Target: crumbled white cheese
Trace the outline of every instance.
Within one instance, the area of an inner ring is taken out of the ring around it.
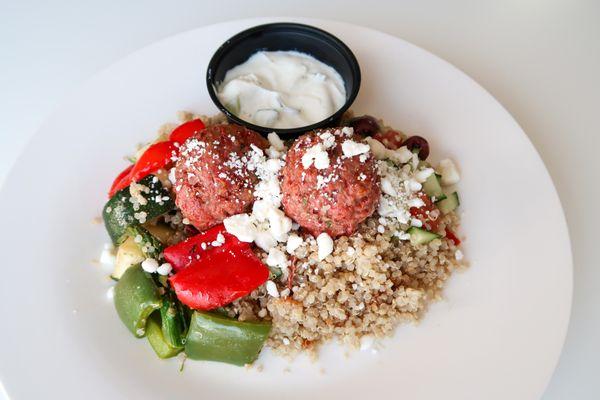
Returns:
[[[397,231],[395,235],[396,236],[401,240],[410,240],[410,234],[407,233],[402,231]]]
[[[304,169],[308,169],[313,163],[316,169],[324,169],[328,168],[329,164],[329,157],[327,153],[324,149],[323,144],[318,143],[308,149],[307,149],[301,160]]]
[[[284,337],[282,340],[283,344],[287,346],[290,344],[290,340],[288,338]]]
[[[388,158],[397,163],[402,164],[409,162],[413,158],[413,154],[406,146],[402,146],[396,150],[388,150]]]
[[[345,140],[342,144],[342,148],[343,156],[348,158],[351,157],[369,152],[370,148],[368,144],[359,143],[352,140]]]
[[[405,182],[405,184],[408,192],[417,192],[421,190],[422,188],[422,184],[418,182],[414,179],[411,179]]]
[[[276,132],[272,132],[267,135],[267,138],[270,144],[275,150],[279,151],[283,151],[285,150],[285,146],[284,142],[280,139]]]
[[[439,162],[438,166],[438,170],[441,175],[441,183],[444,185],[452,185],[458,183],[460,180],[460,175],[456,166],[451,159],[444,159]]]
[[[287,256],[279,249],[273,246],[269,251],[266,261],[267,265],[272,267],[276,267],[283,268],[287,267]]]
[[[412,218],[410,222],[411,222],[411,226],[418,227],[418,228],[422,227],[423,224],[422,221],[416,218]]]
[[[380,182],[381,182],[381,188],[382,192],[390,196],[394,197],[398,195],[397,191],[394,188],[392,183],[390,179],[386,177],[383,177]]]
[[[271,233],[276,240],[280,242],[287,242],[288,234],[292,227],[292,220],[286,216],[284,212],[278,208],[272,207],[268,213],[268,221]]]
[[[143,270],[149,273],[153,273],[156,272],[159,266],[158,261],[152,258],[146,258],[141,264]]]
[[[377,230],[378,233],[383,234],[385,231],[385,227],[382,225],[378,225]]]
[[[455,252],[455,259],[458,261],[462,260],[464,257],[464,256],[461,250],[457,249]]]
[[[321,261],[325,259],[329,255],[333,252],[333,241],[329,234],[323,231],[316,239],[317,244],[318,248],[318,260]]]
[[[278,292],[276,284],[272,281],[271,282],[270,280],[265,283],[265,287],[267,291],[268,294],[273,297],[279,297],[279,292]]]
[[[408,200],[407,204],[409,208],[419,208],[424,206],[425,205],[424,201],[420,198],[419,197],[415,197]]]
[[[415,179],[418,183],[422,183],[426,181],[434,172],[433,168],[426,168],[419,171],[415,172],[414,177],[414,181]]]
[[[353,256],[355,254],[356,250],[355,251],[354,247],[349,246],[346,251],[346,254],[349,256]]]
[[[253,242],[256,236],[257,230],[254,220],[251,215],[247,214],[239,214],[226,218],[223,222],[226,230],[233,235],[238,239],[243,242]]]
[[[329,131],[327,131],[322,133],[318,136],[321,138],[323,145],[324,149],[329,149],[335,146],[335,138],[333,134]]]
[[[222,233],[218,233],[216,240],[220,243],[223,244],[225,243],[225,238],[223,234]]]
[[[371,137],[369,137],[365,139],[369,146],[371,151],[376,159],[378,160],[382,160],[388,157],[388,150],[382,143],[375,139]]]
[[[167,276],[172,270],[172,265],[169,263],[163,263],[157,268],[156,272],[161,275],[163,276]]]
[[[298,249],[303,243],[303,239],[299,236],[296,234],[290,234],[287,241],[286,246],[286,250],[289,254],[293,254],[297,248]]]
[[[240,240],[246,242],[253,242],[267,253],[280,242],[287,242],[288,234],[292,229],[292,220],[280,209],[282,195],[279,180],[279,172],[284,165],[285,149],[283,142],[279,143],[275,133],[269,137],[272,145],[267,151],[269,159],[257,148],[247,155],[251,160],[252,168],[259,180],[254,190],[255,201],[251,213],[234,215],[225,219],[224,224],[227,231],[235,236]],[[282,149],[281,153],[275,147]]]

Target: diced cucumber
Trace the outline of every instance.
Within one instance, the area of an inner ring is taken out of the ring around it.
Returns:
[[[443,214],[447,214],[455,210],[460,204],[459,198],[457,192],[450,193],[445,199],[435,202],[438,208]]]
[[[410,240],[412,244],[426,244],[437,238],[441,237],[441,235],[426,230],[421,228],[416,227],[412,227],[407,230],[407,234],[410,234]]]
[[[149,188],[149,192],[142,195],[147,199],[147,203],[143,205],[139,204],[139,208],[134,209],[134,205],[131,201],[131,196],[129,187],[123,189],[115,194],[106,204],[103,211],[103,217],[106,228],[114,244],[119,245],[125,238],[125,234],[128,227],[141,225],[140,218],[135,218],[136,214],[143,215],[142,221],[152,219],[169,211],[174,208],[174,202],[169,192],[154,175],[150,175],[137,182]]]
[[[437,200],[442,199],[446,197],[443,192],[441,185],[440,178],[437,174],[431,174],[423,184],[422,188],[426,195]]]

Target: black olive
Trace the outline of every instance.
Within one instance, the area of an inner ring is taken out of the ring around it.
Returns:
[[[360,135],[365,137],[372,136],[381,130],[377,121],[374,117],[367,115],[363,115],[365,116],[355,117],[349,121],[349,126],[353,128],[355,134]]]
[[[419,159],[424,160],[428,158],[429,152],[429,145],[426,139],[422,137],[418,136],[411,136],[405,140],[402,144],[402,146],[406,146],[409,150],[414,151],[418,151],[418,155]]]

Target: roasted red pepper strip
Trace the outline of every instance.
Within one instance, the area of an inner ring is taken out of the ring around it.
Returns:
[[[179,300],[190,308],[198,310],[209,310],[227,305],[233,301],[250,293],[266,281],[269,276],[269,270],[254,253],[248,243],[241,242],[233,236],[229,235],[225,237],[224,227],[220,225],[174,246],[167,248],[164,253],[166,259],[178,270],[169,280]],[[225,238],[225,242],[219,246],[212,246],[210,240],[216,240],[220,232]],[[202,248],[201,243],[206,243],[206,249]]]
[[[205,128],[205,124],[199,119],[195,119],[182,124],[172,131],[169,138],[171,142],[176,142],[182,145],[187,139],[200,131]]]
[[[116,192],[128,186],[133,182],[137,182],[148,175],[168,166],[172,163],[172,158],[178,154],[178,146],[183,143],[190,137],[205,128],[204,124],[199,118],[182,124],[173,130],[169,137],[169,141],[158,142],[153,144],[145,151],[137,162],[119,174],[113,183],[109,192],[109,197],[112,197]]]
[[[461,241],[460,240],[450,229],[447,228],[445,229],[446,237],[453,242],[456,246],[460,245]]]
[[[163,252],[165,260],[171,264],[175,272],[183,269],[206,255],[208,251],[214,252],[223,251],[227,248],[242,247],[249,247],[249,244],[240,241],[234,236],[228,233],[222,224],[220,224],[204,232],[200,233],[172,246],[166,248]],[[216,241],[219,234],[222,234],[225,239],[226,246],[213,247],[211,244]]]
[[[130,183],[130,173],[134,166],[135,165],[130,165],[117,176],[114,181],[109,191],[109,197],[111,197],[117,192],[122,189],[126,188]]]
[[[164,168],[173,162],[172,157],[177,154],[177,149],[173,142],[167,141],[169,142],[158,142],[151,145],[142,155],[136,163],[131,172],[131,182],[136,182],[159,169]]]
[[[433,232],[437,232],[439,225],[439,211],[435,205],[427,195],[423,193],[420,193],[419,196],[423,201],[425,203],[424,206],[417,208],[412,206],[409,211],[412,216],[421,220],[427,229],[428,230]],[[432,211],[437,211],[438,215],[434,218],[432,215]]]

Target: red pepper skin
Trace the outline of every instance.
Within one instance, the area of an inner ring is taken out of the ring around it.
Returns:
[[[166,261],[170,263],[174,271],[178,271],[185,268],[204,257],[210,252],[212,253],[222,251],[226,249],[243,248],[250,248],[249,244],[240,241],[234,236],[228,233],[225,229],[223,223],[204,232],[200,233],[174,245],[168,247],[163,251],[163,255]],[[223,235],[225,239],[225,245],[212,248],[211,243],[216,240],[219,233]],[[204,250],[202,246],[203,242],[207,246]]]
[[[224,306],[239,298],[247,295],[266,281],[269,276],[269,270],[252,251],[249,247],[245,248],[234,248],[214,253],[210,251],[200,259],[191,264],[186,268],[178,272],[169,279],[171,285],[175,291],[178,298],[182,303],[193,309],[200,310],[210,310]]]
[[[454,234],[454,232],[447,228],[445,229],[446,237],[447,238],[453,242],[456,246],[460,245],[461,243],[460,239]]]
[[[199,119],[195,119],[184,123],[179,126],[173,130],[169,137],[170,141],[180,143],[178,144],[183,144],[187,139],[205,128],[205,124]]]
[[[173,142],[168,141],[166,142],[158,142],[151,145],[142,155],[136,163],[131,172],[131,182],[136,182],[150,174],[162,168],[166,167],[172,163],[172,157],[177,154],[177,149]]]
[[[172,157],[178,154],[178,146],[183,143],[190,137],[205,128],[204,124],[199,118],[182,124],[173,130],[169,137],[169,141],[155,143],[147,149],[136,163],[120,173],[115,180],[109,191],[109,198],[119,191],[130,185],[132,182],[136,182],[142,179],[148,175],[155,172],[159,169],[164,168],[172,163]]]
[[[169,280],[180,301],[191,308],[198,310],[209,310],[223,306],[250,293],[266,281],[269,276],[269,270],[254,253],[249,244],[240,241],[225,231],[223,225],[219,225],[203,233],[197,235],[164,250],[164,257],[173,267],[176,272]],[[220,232],[225,238],[225,243],[219,246],[211,246],[212,242],[216,240]],[[202,243],[206,243],[206,249],[202,249]]]
[[[132,164],[122,171],[115,179],[109,191],[109,198],[113,197],[115,193],[123,189],[129,185],[130,181],[130,175],[132,168],[133,170],[134,165]]]

